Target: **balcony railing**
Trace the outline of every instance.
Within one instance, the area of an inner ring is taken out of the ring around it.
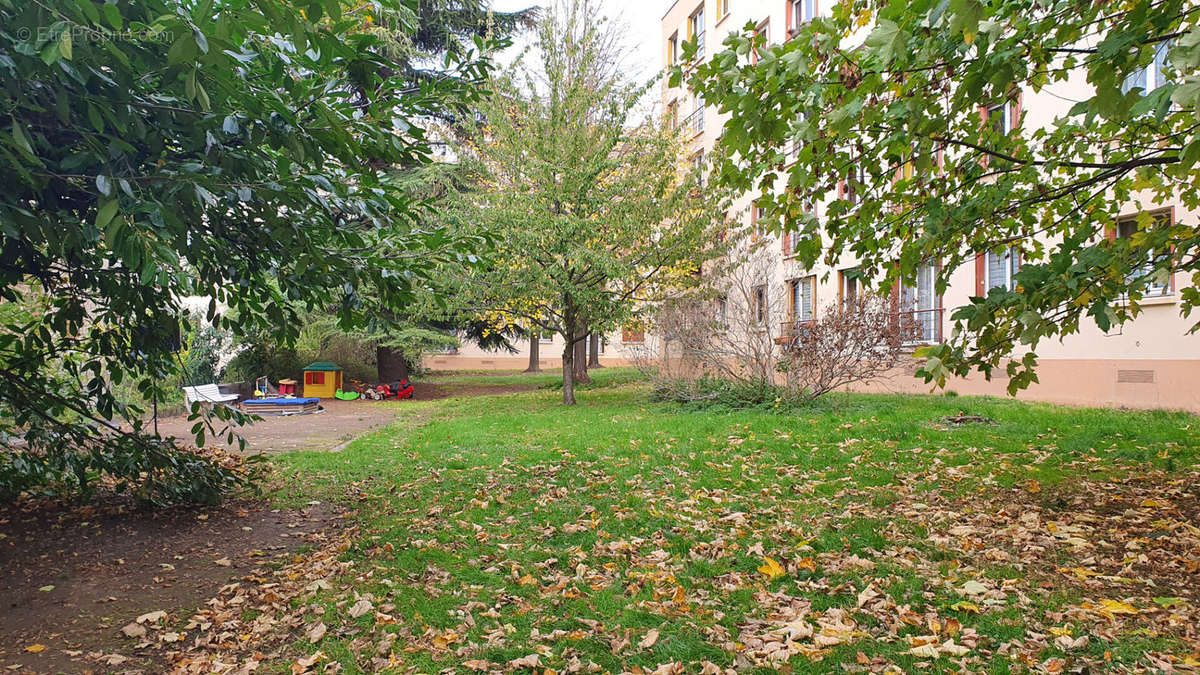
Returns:
[[[942,322],[944,308],[927,309],[899,312],[891,315],[891,320],[899,323],[902,342],[904,346],[915,346],[941,343],[943,337]],[[793,320],[780,323],[778,332],[774,342],[789,349],[794,348],[798,338],[803,337],[804,333],[813,322],[810,320]]]
[[[704,110],[702,108],[694,111],[683,120],[682,127],[693,136],[700,135],[704,130]]]
[[[792,320],[781,323],[778,335],[775,339],[776,344],[784,345],[790,347],[794,344],[797,338],[801,336],[811,323],[811,320]]]
[[[897,317],[901,323],[905,345],[920,345],[941,343],[942,339],[942,326],[943,308],[938,307],[929,309],[898,312]]]

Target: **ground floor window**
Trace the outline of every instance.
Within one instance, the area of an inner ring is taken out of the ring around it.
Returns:
[[[938,267],[928,264],[919,266],[914,282],[901,283],[898,294],[898,308],[900,320],[911,323],[914,334],[907,339],[911,342],[918,343],[933,343],[941,341],[941,314],[940,299],[935,290],[935,282]]]

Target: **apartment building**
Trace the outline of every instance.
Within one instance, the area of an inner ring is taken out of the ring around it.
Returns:
[[[1086,320],[1079,334],[1039,345],[1039,383],[1019,394],[1019,398],[1069,404],[1200,410],[1200,335],[1187,335],[1191,322],[1179,316],[1180,286],[1191,281],[1181,274],[1156,288],[1157,296],[1143,301],[1144,311],[1137,319],[1106,333]],[[772,45],[789,39],[795,28],[827,9],[820,0],[676,0],[661,19],[663,67],[679,62],[683,41],[699,40],[698,62],[712,56],[727,35],[751,24]],[[856,266],[855,260],[846,255],[833,267],[802,268],[790,255],[789,237],[773,235],[779,261],[764,282],[764,294],[785,298],[782,303],[763,302],[766,322],[783,333],[834,303],[861,292],[854,277],[845,274]],[[950,288],[941,297],[935,293],[933,268],[922,270],[912,287],[900,289],[897,300],[901,311],[909,312],[919,327],[920,342],[935,343],[950,329],[953,308],[969,303],[968,298],[997,285],[1010,285],[1020,265],[1019,252],[986,255],[953,272]],[[1082,76],[1037,92],[1025,91],[1014,101],[987,110],[991,124],[1020,125],[1024,130],[1046,125],[1069,108],[1072,101],[1091,96]],[[684,129],[693,163],[700,167],[719,139],[724,118],[684,86],[672,88],[664,81],[661,100],[669,120]],[[947,389],[966,394],[1006,395],[1007,379],[1001,376],[989,380],[974,375],[947,383]],[[928,392],[931,386],[912,376],[914,366],[866,388],[879,391]],[[747,194],[735,201],[730,219],[753,229],[760,214],[753,195]],[[1198,214],[1177,203],[1144,206],[1162,217],[1196,223]],[[1161,58],[1129,83],[1151,89],[1163,80]],[[1124,221],[1114,224],[1113,236],[1128,236],[1136,228]],[[813,205],[818,222],[824,218],[827,201]],[[1131,202],[1128,212],[1132,217],[1140,208]],[[854,198],[843,193],[829,198]]]

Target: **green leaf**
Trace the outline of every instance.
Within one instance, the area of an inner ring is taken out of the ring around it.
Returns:
[[[168,65],[177,65],[186,61],[191,61],[195,59],[198,49],[195,37],[193,33],[190,31],[180,35],[174,42],[168,52],[167,59]]]
[[[115,197],[102,201],[97,212],[95,226],[99,229],[104,229],[118,212],[119,202]]]
[[[61,33],[59,41],[59,51],[62,57],[67,60],[72,60],[72,44],[71,29],[64,29]]]
[[[101,194],[105,196],[109,196],[112,194],[113,188],[111,181],[108,177],[102,174],[98,174],[95,179],[96,185]]]
[[[876,26],[864,42],[875,58],[885,66],[891,63],[897,53],[902,50],[906,41],[906,37],[897,24],[887,19],[880,19]]]
[[[16,146],[30,157],[34,156],[34,153],[31,141],[24,129],[22,124],[14,118],[12,122],[12,134]]]
[[[119,8],[115,2],[104,2],[101,6],[105,19],[112,28],[116,30],[121,30],[124,26],[123,19]],[[86,2],[89,0],[82,0]]]

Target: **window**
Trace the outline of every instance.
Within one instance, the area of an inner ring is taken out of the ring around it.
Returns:
[[[1020,267],[1020,256],[1015,247],[1011,247],[1000,253],[988,252],[986,258],[986,280],[988,289],[999,287],[1012,291],[1017,287],[1014,278]]]
[[[816,18],[817,6],[817,0],[789,0],[788,5],[789,37],[796,34],[802,25],[809,22]]]
[[[768,317],[767,294],[767,287],[765,284],[756,286],[752,289],[752,295],[753,311],[756,323],[763,325],[767,324]]]
[[[922,343],[933,343],[941,340],[941,316],[940,299],[935,292],[935,281],[937,270],[935,266],[926,264],[918,267],[915,283],[901,283],[898,294],[900,320],[911,321],[914,333],[909,340]]]
[[[678,101],[672,101],[667,105],[666,120],[669,129],[675,129],[679,127],[679,106]]]
[[[704,57],[705,40],[704,11],[702,4],[699,9],[688,18],[687,25],[687,31],[688,39],[697,43],[698,47],[695,58],[701,61]]]
[[[1173,293],[1171,278],[1160,280],[1154,278],[1155,268],[1167,262],[1168,253],[1157,254],[1153,252],[1146,252],[1146,260],[1132,269],[1127,280],[1131,283],[1147,277],[1144,287],[1145,296],[1164,296]],[[1120,219],[1115,230],[1115,237],[1121,239],[1132,239],[1140,229],[1136,217],[1131,216]],[[1172,219],[1171,210],[1166,210],[1153,213],[1151,227],[1169,225]]]
[[[856,165],[851,171],[849,176],[840,182],[839,187],[839,199],[852,203],[856,203],[860,201],[866,185],[866,180],[865,169],[860,165]]]
[[[780,236],[781,242],[782,253],[785,257],[789,257],[795,255],[795,246],[797,238],[797,234],[795,231],[788,229],[784,229]]]
[[[717,325],[721,327],[728,327],[728,299],[724,296],[719,296],[716,301],[716,317]]]
[[[791,306],[793,322],[802,323],[813,321],[814,316],[815,285],[816,281],[815,275],[810,275],[790,282]]]
[[[729,14],[730,10],[730,0],[717,0],[717,12],[718,20],[724,18]]]
[[[627,326],[623,328],[622,337],[622,343],[644,343],[644,331],[631,326]]]
[[[766,222],[766,207],[760,206],[756,202],[751,204],[751,223],[753,236],[756,238],[764,236],[766,232],[765,224]]]
[[[553,342],[553,333],[542,332],[538,334],[538,339],[539,343],[547,344]]]
[[[1152,91],[1168,83],[1166,71],[1170,65],[1167,53],[1174,41],[1166,41],[1158,43],[1155,47],[1154,57],[1151,63],[1135,70],[1127,75],[1121,86],[1122,93],[1128,93],[1136,88],[1142,89],[1144,93]]]
[[[321,385],[325,384],[325,372],[317,372],[309,371],[305,373],[305,385]]]
[[[839,298],[844,309],[851,309],[855,307],[858,301],[858,294],[860,282],[857,268],[852,268],[839,271]]]
[[[1001,103],[990,106],[985,109],[985,117],[988,128],[992,131],[1000,135],[1006,135],[1012,130],[1012,125],[1011,104],[1006,101]]]
[[[679,44],[678,33],[676,32],[670,36],[667,42],[667,61],[668,65],[674,65],[678,62],[679,54]]]

